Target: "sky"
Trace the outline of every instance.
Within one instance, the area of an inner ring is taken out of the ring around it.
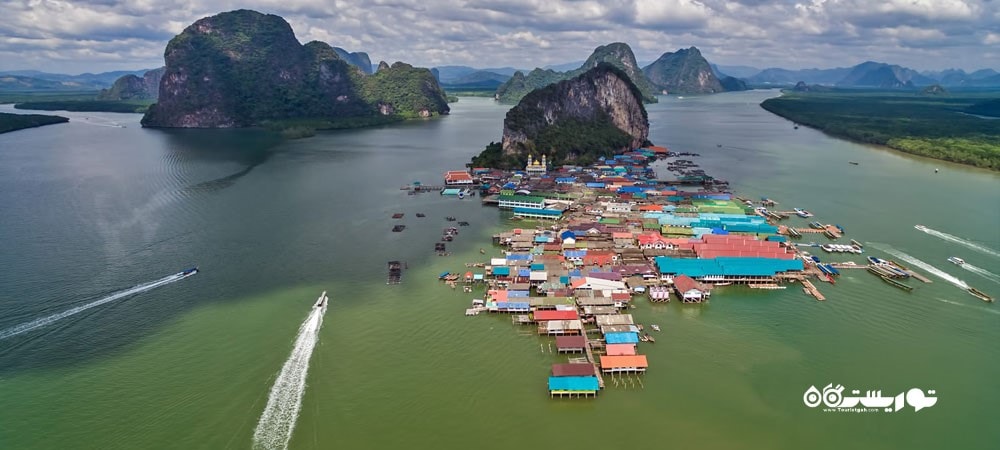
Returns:
[[[652,61],[665,52],[696,45],[710,62],[722,65],[744,65],[756,67],[811,68],[848,67],[871,59],[923,70],[1000,68],[1000,0],[461,0],[73,0],[1,0],[0,7],[0,70],[31,69],[62,73],[74,73],[153,68],[163,65],[163,51],[168,40],[198,19],[229,10],[245,8],[280,15],[290,23],[301,43],[317,40],[352,51],[367,51],[373,61],[404,61],[418,66],[467,65],[480,68],[509,66],[524,69],[584,60],[596,46],[618,41],[629,43],[640,62]]]

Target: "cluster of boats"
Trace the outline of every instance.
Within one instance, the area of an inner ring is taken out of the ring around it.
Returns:
[[[829,253],[849,253],[860,254],[863,252],[862,248],[855,245],[841,244],[824,244],[819,246],[821,249]]]

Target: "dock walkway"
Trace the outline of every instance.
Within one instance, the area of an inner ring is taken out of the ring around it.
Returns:
[[[819,301],[825,301],[825,296],[822,295],[819,290],[815,287],[811,281],[807,280],[802,281],[804,288],[805,292],[815,297]]]
[[[602,389],[606,386],[601,372],[595,359],[592,349],[591,343],[588,341],[585,348],[587,359],[594,367],[594,371],[599,383],[599,388]]]

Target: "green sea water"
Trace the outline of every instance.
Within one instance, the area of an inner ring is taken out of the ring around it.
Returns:
[[[934,280],[905,294],[861,270],[845,270],[836,285],[817,284],[828,300],[819,303],[794,286],[780,292],[721,287],[706,305],[652,305],[640,299],[632,312],[640,323],[661,325],[656,344],[639,344],[651,367],[643,377],[612,379],[596,399],[549,399],[545,384],[550,365],[566,358],[549,352],[549,342],[499,316],[464,317],[471,295],[437,282],[437,274],[496,253],[488,237],[508,224],[498,210],[435,194],[407,195],[399,186],[416,181],[437,185],[444,170],[459,168],[488,142],[498,140],[505,108],[487,99],[461,98],[450,117],[285,141],[254,131],[150,130],[139,128],[137,115],[70,113],[71,123],[0,135],[0,331],[92,302],[197,264],[203,271],[193,277],[92,308],[0,342],[0,448],[248,448],[271,387],[316,296],[327,289],[331,300],[308,371],[307,385],[289,448],[543,448],[557,446],[798,449],[805,448],[993,448],[1000,437],[989,412],[1000,396],[999,308],[975,299],[957,286],[964,283],[1000,297],[1000,175],[837,140],[772,115],[756,106],[775,92],[752,92],[664,99],[648,108],[653,142],[702,155],[694,160],[746,197],[776,199],[780,209],[807,208],[821,221],[840,224],[874,256],[919,262],[901,261]],[[807,408],[801,399],[806,388],[830,383],[893,395],[914,387],[937,390],[938,404],[919,412],[839,413]],[[469,221],[443,258],[433,254],[447,215]],[[401,286],[385,285],[387,260],[407,261]],[[965,269],[944,261],[953,254],[969,262]],[[829,261],[863,259],[815,252]],[[389,231],[398,222],[408,226],[402,234]],[[946,234],[920,232],[915,223]]]

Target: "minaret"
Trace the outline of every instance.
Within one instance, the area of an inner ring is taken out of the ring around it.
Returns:
[[[542,168],[545,171],[547,171],[547,165],[546,154],[545,156],[543,153],[541,162]]]

